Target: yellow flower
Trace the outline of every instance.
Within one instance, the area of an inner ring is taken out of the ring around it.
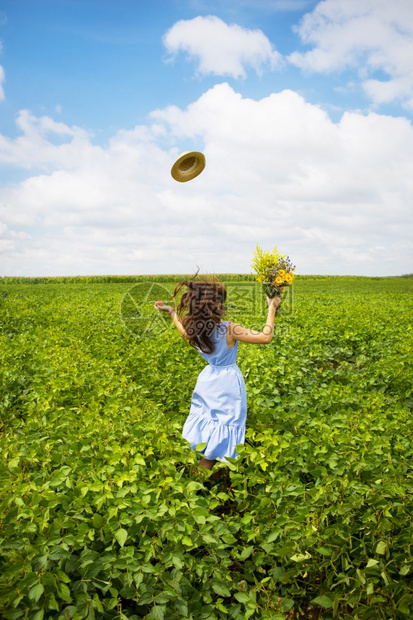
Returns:
[[[289,273],[290,274],[287,274],[285,278],[286,282],[290,284],[292,281],[294,277],[293,274]]]
[[[253,259],[251,265],[254,271],[258,274],[262,273],[266,269],[270,269],[276,265],[281,256],[278,252],[276,246],[272,252],[262,250],[257,244],[255,251],[253,253]]]
[[[291,272],[295,270],[295,266],[292,265],[291,261],[287,255],[281,255],[278,251],[276,245],[271,252],[262,250],[257,243],[255,251],[253,253],[251,265],[257,281],[262,283],[269,284],[270,274],[273,274],[274,282],[272,282],[273,286],[279,286],[286,283],[290,284],[294,276]],[[287,274],[290,274],[289,279],[286,278]]]
[[[280,289],[282,293],[285,289],[284,285],[283,287],[280,288],[282,289]]]

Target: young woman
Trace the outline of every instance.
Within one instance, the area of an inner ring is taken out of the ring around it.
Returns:
[[[281,301],[280,296],[268,300],[268,314],[266,324],[261,332],[246,328],[236,323],[222,320],[226,295],[225,286],[218,280],[209,280],[197,281],[193,279],[179,283],[171,297],[175,297],[184,285],[187,289],[182,296],[176,312],[169,306],[160,301],[155,302],[155,307],[170,314],[175,326],[181,334],[202,356],[209,363],[199,375],[193,392],[189,414],[183,428],[182,434],[194,450],[200,443],[205,443],[204,455],[198,465],[211,470],[217,459],[223,460],[227,457],[237,457],[235,446],[244,443],[247,412],[245,382],[242,374],[236,363],[239,341],[254,344],[269,344],[273,336],[275,312]]]

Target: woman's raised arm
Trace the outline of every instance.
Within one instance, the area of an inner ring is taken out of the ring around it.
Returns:
[[[244,327],[236,323],[230,322],[228,326],[227,344],[231,347],[237,339],[239,341],[254,344],[269,344],[273,338],[275,314],[277,309],[281,302],[281,297],[278,296],[271,299],[267,299],[269,306],[266,324],[261,332]]]
[[[165,305],[159,300],[154,303],[156,309],[160,311],[166,311],[171,317],[175,326],[183,337],[186,337],[186,332],[181,322],[180,321],[178,316],[171,306]]]

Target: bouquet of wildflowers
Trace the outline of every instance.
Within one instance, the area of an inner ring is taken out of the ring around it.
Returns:
[[[257,281],[263,284],[265,293],[270,299],[282,293],[287,285],[291,285],[295,276],[295,268],[288,256],[279,254],[276,246],[272,252],[264,251],[257,245],[253,254],[252,267],[256,274]]]

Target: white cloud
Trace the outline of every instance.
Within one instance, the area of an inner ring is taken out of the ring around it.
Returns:
[[[275,243],[294,260],[300,273],[394,275],[413,271],[411,196],[413,192],[413,129],[408,120],[376,114],[346,113],[337,124],[321,109],[289,90],[256,101],[242,96],[225,83],[211,89],[185,109],[174,107],[154,111],[147,125],[116,133],[107,146],[95,146],[92,137],[46,117],[37,119],[26,112],[19,120],[22,136],[0,140],[0,157],[14,168],[30,169],[25,180],[0,188],[0,275],[45,275],[101,273],[189,273],[199,265],[203,271],[228,272],[249,272],[251,253],[257,243],[270,249]],[[169,171],[180,150],[162,144],[190,144],[207,155],[205,171],[190,183],[174,182]],[[44,169],[37,171],[39,161]]]
[[[66,168],[75,167],[79,164],[78,158],[80,153],[85,157],[92,157],[92,152],[95,153],[97,149],[91,145],[89,134],[78,127],[69,127],[63,123],[56,122],[49,117],[36,117],[26,110],[21,110],[17,118],[16,125],[22,134],[14,140],[0,134],[0,164],[14,165],[20,168],[36,168],[42,170],[47,170],[62,166]]]
[[[294,52],[287,58],[291,63],[306,70],[318,72],[340,71],[349,68],[358,69],[366,94],[377,104],[397,100],[402,101],[406,107],[413,109],[413,3],[409,0],[324,0],[317,5],[313,11],[305,15],[296,29],[303,43],[313,47],[305,53]],[[378,71],[384,72],[388,77],[384,80],[375,76]]]
[[[2,66],[0,66],[0,101],[4,100],[5,98],[5,94],[3,86],[3,84],[5,80],[5,74],[4,70]]]
[[[261,30],[246,29],[236,24],[229,25],[215,16],[199,17],[189,20],[180,20],[163,37],[164,44],[170,56],[175,56],[181,51],[198,60],[198,73],[226,76],[231,76],[236,79],[246,77],[246,67],[252,67],[259,75],[265,65],[273,69],[281,63],[281,55],[273,49],[271,43]]]

